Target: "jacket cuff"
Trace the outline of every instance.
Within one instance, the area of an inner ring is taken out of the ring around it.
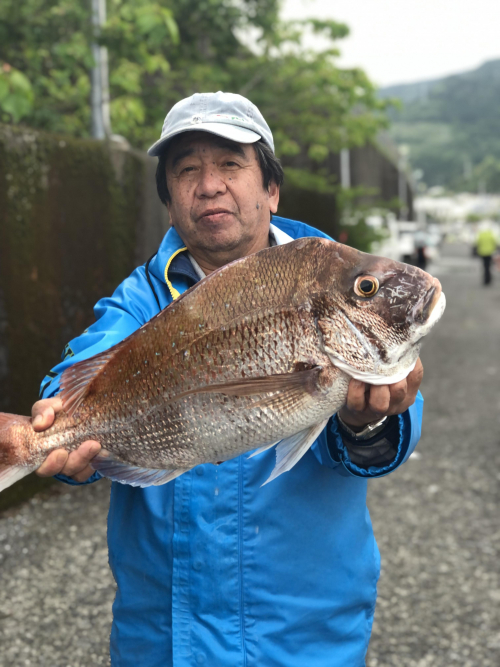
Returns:
[[[361,468],[376,467],[380,468],[391,464],[397,456],[399,441],[400,443],[400,433],[398,416],[392,416],[387,419],[381,430],[370,437],[365,439],[359,440],[349,434],[343,426],[342,422],[335,415],[334,419],[339,433],[347,450],[351,462]]]
[[[95,471],[92,476],[87,479],[87,480],[83,482],[79,482],[67,476],[62,474],[58,474],[53,477],[62,482],[72,486],[77,486],[90,484],[102,478],[102,476],[99,472]]]
[[[373,438],[373,443],[369,440],[363,445],[348,443],[340,433],[337,420],[335,416],[331,419],[329,426],[329,448],[332,459],[343,466],[339,471],[347,476],[366,477],[381,477],[391,472],[404,461],[410,438],[411,426],[409,411],[397,416],[396,420],[391,420],[387,428]],[[364,447],[368,448],[364,455],[361,451]],[[385,435],[391,435],[390,440]],[[373,455],[373,460],[369,459]]]

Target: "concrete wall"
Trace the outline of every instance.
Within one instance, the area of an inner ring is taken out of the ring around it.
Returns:
[[[379,145],[371,144],[351,149],[349,153],[349,178],[351,187],[364,189],[367,193],[357,198],[358,204],[369,206],[383,206],[390,209],[399,217],[400,211],[398,200],[400,193],[400,177],[396,163],[397,157],[389,148],[382,143]],[[317,227],[335,238],[338,237],[340,214],[334,194],[320,194],[288,185],[285,181],[280,202],[279,215],[299,219]],[[341,184],[340,154],[331,154],[325,163],[320,167],[304,154],[283,160],[284,165],[310,171],[321,170],[331,176],[336,184]],[[405,174],[406,198],[408,219],[413,219],[413,191]]]

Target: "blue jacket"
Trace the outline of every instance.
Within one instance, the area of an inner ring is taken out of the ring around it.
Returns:
[[[400,437],[398,451],[390,465],[365,469],[353,465],[332,419],[311,449],[292,470],[261,488],[274,466],[274,448],[252,459],[246,454],[217,466],[201,465],[164,486],[141,489],[113,482],[108,521],[109,562],[118,587],[114,604],[110,654],[114,667],[340,667],[362,667],[372,627],[380,560],[366,504],[367,479],[390,473],[408,458],[420,436],[422,402],[420,394],[415,404],[399,418]],[[64,359],[42,383],[44,398],[58,393],[60,373],[70,364],[93,355],[124,339],[159,311],[143,265],[119,286],[111,298],[104,298],[95,306],[96,323],[67,346]],[[191,264],[182,253],[183,243],[174,229],[169,230],[150,266],[151,278],[162,308],[193,283]],[[275,217],[272,223],[292,237],[326,236],[306,224]],[[100,478],[97,472],[88,482]]]

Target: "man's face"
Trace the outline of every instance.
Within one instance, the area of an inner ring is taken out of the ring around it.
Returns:
[[[256,153],[251,144],[238,144],[204,132],[187,132],[173,140],[168,152],[166,167],[167,186],[172,200],[168,205],[171,222],[188,248],[199,262],[199,257],[208,256],[218,264],[247,255],[268,245],[270,213],[276,213],[279,197],[279,187],[272,183],[267,191],[263,186],[263,179]]]

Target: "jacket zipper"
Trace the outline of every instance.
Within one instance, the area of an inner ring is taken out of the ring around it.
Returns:
[[[242,651],[243,663],[243,667],[247,665],[246,655],[245,634],[244,609],[243,567],[243,464],[242,455],[238,459],[238,571],[239,593],[240,619],[240,632]]]

